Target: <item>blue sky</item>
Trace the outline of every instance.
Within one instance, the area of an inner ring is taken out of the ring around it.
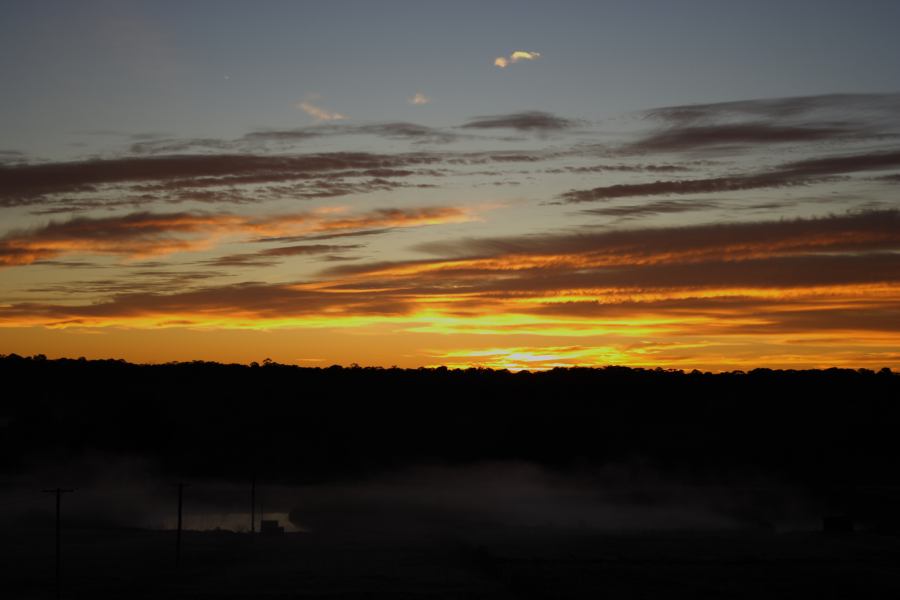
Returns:
[[[0,123],[6,147],[58,155],[66,144],[85,142],[78,133],[102,131],[234,137],[254,128],[299,125],[309,120],[293,106],[303,98],[317,93],[322,103],[358,121],[411,120],[430,125],[455,125],[474,115],[541,109],[576,118],[601,119],[652,106],[842,92],[890,92],[900,87],[900,41],[895,34],[900,8],[896,2],[506,2],[43,2],[6,2],[0,30],[0,68],[6,89],[0,100]],[[516,49],[540,51],[541,60],[498,72],[492,58]],[[434,100],[429,106],[410,107],[404,100],[419,90]]]

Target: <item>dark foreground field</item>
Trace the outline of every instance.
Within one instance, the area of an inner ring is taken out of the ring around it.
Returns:
[[[177,572],[172,565],[174,532],[147,531],[73,530],[66,535],[65,597],[90,599],[157,598],[611,598],[896,598],[900,592],[900,538],[868,534],[836,536],[808,532],[602,533],[585,531],[492,529],[443,535],[402,535],[298,533],[271,538],[223,532],[186,532],[182,567]],[[0,550],[0,572],[7,598],[53,598],[53,532],[3,532]]]
[[[300,368],[270,363],[252,366],[195,363],[148,366],[115,361],[56,360],[0,356],[0,596],[14,598],[54,597],[54,496],[41,491],[58,488],[78,490],[62,497],[63,598],[582,598],[891,598],[900,591],[900,377],[889,370],[757,371],[720,374],[619,368],[558,369],[545,373],[433,369]],[[263,510],[289,528],[282,537],[249,536],[250,512]],[[185,528],[181,567],[175,570],[176,484],[185,484]],[[842,531],[823,533],[823,518]]]

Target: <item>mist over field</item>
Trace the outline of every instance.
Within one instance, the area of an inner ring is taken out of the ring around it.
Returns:
[[[818,528],[824,502],[812,492],[751,475],[724,483],[690,481],[664,475],[648,465],[627,464],[559,471],[524,462],[490,462],[457,466],[415,466],[361,478],[318,484],[257,483],[258,510],[298,531],[314,531],[326,534],[470,535],[479,531],[511,528],[618,532],[639,531],[684,531]],[[52,498],[38,496],[39,488],[51,483],[78,490],[66,502],[66,524],[71,527],[173,529],[175,525],[175,479],[141,461],[90,454],[53,469],[46,466],[27,467],[4,487],[2,520],[7,528],[17,525],[40,529],[53,526]],[[250,480],[231,481],[196,479],[186,491],[186,529],[250,531]]]

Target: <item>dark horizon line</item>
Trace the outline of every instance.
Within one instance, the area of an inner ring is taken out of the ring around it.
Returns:
[[[397,366],[363,365],[353,362],[346,366],[337,363],[326,366],[309,366],[287,363],[280,363],[267,357],[261,362],[253,361],[249,363],[225,362],[198,359],[186,361],[175,360],[164,362],[132,362],[122,358],[96,358],[88,359],[83,356],[75,358],[65,356],[56,358],[49,358],[41,353],[25,357],[16,353],[5,354],[0,353],[0,360],[14,360],[85,363],[113,363],[136,367],[152,367],[210,365],[226,367],[257,368],[276,367],[310,371],[351,370],[417,372],[468,372],[472,371],[498,373],[535,373],[577,371],[630,371],[638,373],[645,372],[696,375],[742,375],[756,373],[803,373],[850,372],[864,374],[900,375],[900,371],[894,372],[888,365],[877,370],[864,367],[843,367],[835,365],[821,368],[778,368],[759,366],[748,369],[716,370],[685,369],[659,366],[653,367],[644,367],[612,364],[557,366],[550,368],[520,369],[496,368],[481,366],[470,366],[466,367],[442,365],[436,366],[402,367]]]

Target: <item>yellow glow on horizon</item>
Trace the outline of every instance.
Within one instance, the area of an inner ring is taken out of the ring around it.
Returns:
[[[190,295],[159,296],[160,306],[105,305],[57,304],[47,314],[8,302],[0,311],[0,331],[35,328],[60,335],[113,334],[153,331],[176,338],[187,332],[212,338],[229,331],[240,331],[266,339],[313,336],[321,340],[333,335],[387,339],[422,339],[418,346],[402,352],[407,365],[483,366],[513,370],[612,364],[719,370],[757,367],[900,366],[900,332],[868,328],[855,315],[900,306],[900,284],[886,283],[788,288],[768,287],[757,288],[737,287],[652,289],[601,288],[487,293],[466,288],[460,293],[433,285],[435,293],[406,293],[398,282],[370,273],[335,279],[262,288],[274,292],[277,303],[269,306],[264,295],[242,306],[239,293],[232,302],[206,293],[199,302]],[[368,343],[359,350],[375,364],[388,366],[399,361],[397,348]],[[819,313],[825,315],[825,328],[789,320],[797,315],[814,320]],[[290,293],[298,293],[295,314],[291,314]],[[833,321],[832,312],[844,315],[844,323]]]

